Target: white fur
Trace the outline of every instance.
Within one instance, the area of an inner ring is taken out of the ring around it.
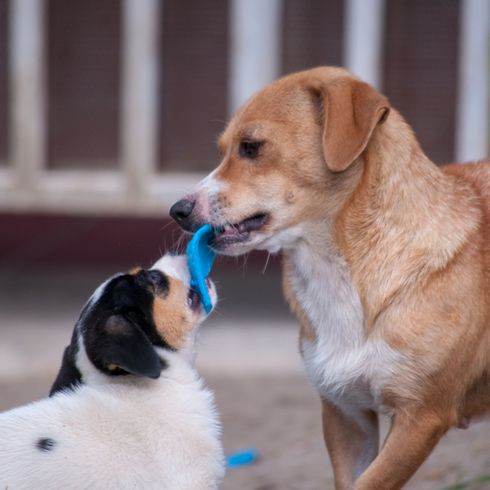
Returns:
[[[124,376],[113,379],[103,376],[93,385],[84,384],[73,392],[61,392],[52,397],[0,414],[0,487],[14,490],[87,489],[155,489],[182,490],[217,489],[224,472],[222,447],[219,442],[219,424],[211,392],[206,389],[195,371],[179,354],[166,351],[162,355],[170,365],[158,380],[153,380]],[[55,440],[55,446],[49,451],[42,451],[35,446],[40,437]]]
[[[296,227],[288,228],[284,230],[277,231],[269,233],[265,233],[261,232],[256,234],[249,243],[246,244],[247,247],[254,248],[261,250],[266,250],[271,253],[276,253],[283,249],[287,248],[289,244],[298,242],[304,235],[304,231],[300,225]]]
[[[216,178],[217,169],[215,169],[197,185],[197,191],[195,195],[196,199],[196,207],[199,211],[199,214],[205,217],[209,217],[214,206],[215,200],[218,195],[226,190],[227,184],[224,182]]]
[[[202,180],[198,184],[198,189],[206,192],[210,196],[216,195],[224,191],[226,187],[226,183],[216,178],[217,170],[216,168]]]
[[[366,415],[366,410],[385,411],[380,397],[383,386],[394,375],[396,368],[403,360],[403,356],[389,347],[384,341],[365,338],[364,321],[360,299],[354,287],[346,264],[342,257],[326,247],[322,256],[316,254],[311,246],[303,241],[287,251],[293,265],[293,272],[290,277],[292,288],[316,335],[316,340],[312,342],[302,338],[301,348],[307,376],[322,398],[334,403],[341,411],[354,419],[366,435],[354,469],[356,479],[377,455],[379,443],[378,427]]]
[[[321,256],[316,255],[312,248],[303,242],[289,252],[294,268],[294,274],[291,275],[292,287],[316,334],[316,342],[303,339],[302,350],[307,375],[321,396],[333,402],[347,414],[355,418],[366,431],[370,428],[363,422],[362,411],[370,409],[382,412],[381,391],[386,382],[394,375],[397,367],[403,360],[403,355],[392,349],[382,339],[368,339],[365,334],[363,313],[359,297],[352,283],[350,275],[344,260],[332,251]]]
[[[190,275],[185,255],[165,255],[155,262],[151,269],[156,269],[177,279],[182,281],[185,285],[189,285],[190,281]]]

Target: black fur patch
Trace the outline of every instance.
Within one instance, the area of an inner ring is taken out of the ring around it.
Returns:
[[[76,356],[78,349],[77,329],[75,328],[72,337],[70,345],[66,347],[63,356],[61,368],[50,390],[49,396],[53,396],[56,392],[67,390],[72,390],[82,383],[81,375],[76,365]]]
[[[96,368],[108,375],[120,375],[135,374],[155,378],[159,376],[162,369],[166,367],[165,363],[159,359],[153,348],[155,346],[173,350],[158,333],[153,318],[153,302],[155,296],[164,297],[168,295],[170,284],[166,275],[156,270],[141,270],[134,274],[120,274],[108,282],[96,302],[89,302],[83,309],[72,336],[71,344],[65,349],[61,368],[50,392],[50,396],[62,390],[74,388],[83,381],[76,365],[76,356],[79,348],[78,337],[80,332],[88,358]]]
[[[104,333],[108,319],[114,315],[121,315],[129,322],[139,327],[153,345],[166,348],[171,348],[160,336],[156,328],[153,317],[153,303],[155,294],[164,297],[168,294],[169,285],[168,278],[158,271],[141,270],[135,275],[126,274],[116,277],[106,285],[105,289],[95,305],[83,315],[79,322],[84,339],[84,344],[88,354]]]
[[[56,443],[53,439],[49,438],[40,438],[36,443],[36,448],[40,450],[40,451],[47,452],[52,450],[56,444]]]
[[[87,331],[84,337],[87,354],[94,365],[107,374],[115,375],[134,374],[155,379],[159,377],[162,369],[160,360],[153,346],[138,324],[133,322],[120,313],[109,316],[102,331],[94,332],[93,328]]]

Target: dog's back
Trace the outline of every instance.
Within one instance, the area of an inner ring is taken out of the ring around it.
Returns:
[[[487,231],[490,229],[490,160],[481,162],[465,164],[460,164],[456,163],[443,166],[442,169],[448,174],[459,176],[474,186],[476,193],[480,198],[485,221],[485,225],[484,230]]]
[[[219,427],[212,394],[205,388],[195,372],[188,367],[180,365],[175,367],[170,364],[164,377],[144,385],[123,383],[95,386],[81,386],[73,391],[61,392],[52,397],[3,413],[0,417],[0,487],[16,489],[78,489],[82,488],[99,489],[143,488],[148,489],[198,489],[217,488],[208,484],[222,477],[222,451],[219,441]]]

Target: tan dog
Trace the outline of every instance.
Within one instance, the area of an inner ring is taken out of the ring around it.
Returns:
[[[172,216],[190,232],[207,221],[218,229],[213,246],[219,253],[237,255],[255,248],[283,252],[284,294],[301,324],[300,343],[306,370],[323,401],[324,435],[334,468],[336,489],[398,489],[410,478],[449,428],[464,424],[490,410],[490,164],[436,166],[423,153],[410,127],[382,95],[340,68],[318,68],[282,78],[258,93],[234,116],[218,142],[223,163],[201,183],[197,191],[172,207]],[[378,412],[391,416],[392,427],[383,447],[379,451]]]

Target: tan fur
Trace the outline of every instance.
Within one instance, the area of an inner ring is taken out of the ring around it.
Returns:
[[[176,350],[181,349],[185,344],[188,336],[195,326],[195,320],[190,312],[182,308],[187,302],[187,295],[188,289],[181,281],[172,277],[168,277],[169,283],[169,291],[164,298],[157,296],[154,297],[153,308],[153,318],[157,329],[161,336],[170,346]]]
[[[344,384],[340,394],[317,387],[323,399],[324,437],[334,466],[336,489],[376,490],[399,489],[413,474],[445,432],[453,426],[466,426],[470,420],[490,411],[490,163],[436,167],[422,151],[410,127],[386,98],[345,70],[326,67],[293,74],[271,84],[247,102],[231,121],[218,142],[223,161],[213,174],[215,194],[203,187],[195,196],[197,216],[214,224],[235,223],[261,212],[270,216],[265,226],[251,234],[247,242],[233,244],[224,252],[235,255],[256,248],[283,252],[283,288],[287,301],[301,324],[300,339],[306,363],[321,357],[312,347],[325,346],[325,314],[321,302],[336,308],[337,318],[354,318],[352,332],[356,333],[351,353],[343,338],[339,345],[350,354],[373,364],[353,382],[341,371],[336,374]],[[329,283],[331,297],[322,299],[321,292],[307,289],[316,271],[316,263],[319,271],[331,271],[343,294],[335,296],[337,284]],[[392,416],[392,428],[379,455],[375,409]],[[242,139],[263,142],[257,158],[243,158],[238,150]],[[302,274],[306,256],[310,259],[308,273]],[[366,358],[363,348],[371,348]]]
[[[322,402],[322,415],[324,435],[327,447],[330,452],[332,460],[332,464],[335,468],[335,482],[336,488],[348,488],[352,480],[351,474],[353,469],[356,465],[356,461],[363,450],[363,446],[365,443],[365,434],[353,420],[344,414],[333,404],[324,399]],[[377,416],[374,412],[370,412],[365,415],[372,424],[374,430],[378,430],[378,420]]]
[[[362,82],[341,77],[326,85],[324,79],[319,79],[310,84],[311,88],[321,98],[323,110],[323,118],[322,122],[323,128],[323,151],[326,163],[329,169],[336,172],[344,171],[364,150],[371,137],[374,130],[379,123],[384,120],[389,112],[389,103],[384,97],[372,90],[370,86]]]

